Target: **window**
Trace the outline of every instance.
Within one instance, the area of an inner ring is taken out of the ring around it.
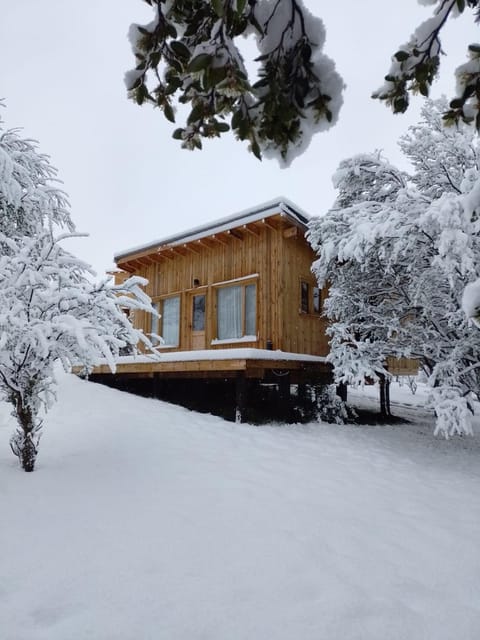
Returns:
[[[192,303],[192,331],[205,331],[205,294],[193,296]]]
[[[175,296],[160,300],[153,305],[156,310],[159,313],[160,319],[152,315],[151,320],[151,332],[159,335],[164,339],[160,346],[170,347],[179,345],[180,311],[180,296]]]
[[[240,339],[246,336],[256,336],[256,284],[250,284],[246,285],[238,285],[219,288],[217,292],[217,340]]]
[[[300,313],[307,314],[314,314],[318,315],[321,314],[321,307],[322,303],[321,296],[321,289],[317,286],[312,284],[306,280],[300,280]]]
[[[300,308],[302,313],[309,314],[309,303],[310,287],[308,282],[301,280],[301,304]]]
[[[313,290],[313,313],[318,314],[322,313],[321,312],[321,291],[319,287],[314,285]]]

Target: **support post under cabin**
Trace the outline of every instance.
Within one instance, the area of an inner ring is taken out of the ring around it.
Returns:
[[[291,400],[290,377],[290,372],[285,372],[280,374],[279,375],[278,385],[279,397],[279,402],[282,419],[289,423],[292,411]]]
[[[247,388],[246,379],[244,373],[239,372],[237,375],[235,385],[235,422],[240,423],[245,422],[247,403]]]

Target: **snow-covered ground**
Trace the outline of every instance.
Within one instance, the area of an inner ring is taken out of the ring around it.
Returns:
[[[434,439],[430,416],[414,406],[423,399],[421,393],[411,397],[405,388],[393,391],[397,411],[414,420],[409,425],[342,427],[321,424],[255,427],[228,423],[216,418],[63,376],[57,406],[49,413],[36,473],[22,473],[7,446],[11,423],[4,405],[0,414],[0,640],[452,640],[478,640],[480,633],[480,438]],[[355,400],[368,406],[373,389],[369,389]]]

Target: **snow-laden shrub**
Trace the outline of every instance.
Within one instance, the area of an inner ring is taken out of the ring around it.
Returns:
[[[354,421],[357,416],[354,410],[345,403],[337,394],[336,385],[333,384],[317,387],[316,392],[316,418],[318,421],[336,424],[343,424]]]
[[[461,394],[460,389],[445,386],[432,389],[429,399],[429,405],[434,411],[436,416],[435,435],[441,435],[447,438],[457,435],[473,435],[472,421],[473,413],[473,406],[467,397]]]

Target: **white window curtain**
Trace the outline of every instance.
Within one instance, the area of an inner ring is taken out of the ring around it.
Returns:
[[[158,316],[159,315],[155,315],[152,313],[150,317],[150,333],[153,334],[158,335],[159,331],[159,320]],[[153,309],[155,310],[157,314],[161,313],[160,312],[160,306],[158,302],[152,304]]]
[[[238,338],[242,337],[242,286],[233,286],[231,287],[225,287],[218,289],[217,296],[217,325],[218,339]]]
[[[180,306],[180,296],[163,299],[162,312],[162,335],[165,345],[172,346],[178,346],[179,342]]]
[[[245,287],[245,334],[251,336],[256,335],[256,285],[252,284]]]

